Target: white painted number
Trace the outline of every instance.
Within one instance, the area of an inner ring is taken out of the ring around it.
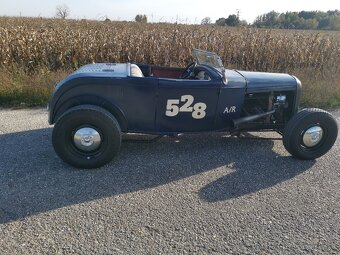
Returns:
[[[181,102],[185,102],[185,104],[180,108],[180,112],[191,112],[193,111],[193,107],[190,106],[192,105],[194,101],[194,97],[190,95],[183,95],[181,98]]]
[[[178,115],[179,111],[178,103],[179,105],[179,100],[176,100],[170,99],[167,101],[166,116],[172,117]]]
[[[201,119],[205,117],[206,116],[206,112],[205,111],[207,107],[206,104],[202,103],[198,103],[194,105],[194,110],[192,114],[192,117],[196,119]]]
[[[191,112],[194,119],[203,119],[206,115],[207,104],[201,102],[193,105],[194,101],[194,97],[191,95],[182,95],[181,100],[175,99],[171,99],[167,100],[166,112],[166,116],[172,117],[176,116],[181,112]],[[184,103],[184,105],[180,107],[178,106],[180,102],[180,101]]]

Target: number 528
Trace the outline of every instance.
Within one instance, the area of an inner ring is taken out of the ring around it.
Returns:
[[[166,113],[165,111],[166,116],[171,117],[177,116],[180,112],[191,112],[194,119],[203,119],[206,115],[207,104],[201,102],[194,104],[194,97],[191,95],[183,95],[180,100],[178,99],[169,99],[167,100]],[[180,107],[179,106],[180,102],[181,102],[185,103]]]

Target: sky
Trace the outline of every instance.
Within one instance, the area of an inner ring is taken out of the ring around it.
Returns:
[[[137,14],[147,14],[149,22],[161,22],[196,23],[200,23],[203,18],[210,17],[213,22],[219,18],[223,17],[227,17],[231,14],[235,14],[239,11],[241,19],[244,19],[252,23],[257,16],[274,10],[278,12],[295,11],[309,11],[318,10],[323,11],[340,9],[340,0],[279,0],[259,0],[255,1],[247,0],[160,0],[157,1],[153,0],[0,0],[0,16],[19,16],[46,17],[54,17],[56,6],[66,4],[69,8],[71,13],[70,18],[79,19],[97,19],[102,20],[106,18],[113,20],[133,20]]]

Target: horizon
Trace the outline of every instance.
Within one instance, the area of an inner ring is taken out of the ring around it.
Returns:
[[[206,5],[203,0],[189,1],[182,3],[181,0],[164,1],[155,3],[151,0],[145,0],[142,2],[135,0],[102,0],[99,3],[93,0],[80,0],[66,1],[54,0],[46,2],[41,2],[34,0],[27,2],[24,0],[17,0],[16,2],[5,0],[1,0],[2,6],[0,12],[0,16],[15,17],[31,17],[54,18],[57,6],[65,4],[70,10],[70,14],[69,19],[105,20],[107,18],[113,21],[134,21],[135,16],[139,14],[146,15],[149,23],[167,22],[172,23],[195,24],[200,24],[203,18],[209,17],[213,23],[220,18],[225,18],[232,14],[239,14],[240,20],[245,20],[249,23],[253,23],[256,17],[272,11],[282,13],[289,12],[312,11],[330,11],[340,9],[340,5],[331,0],[324,0],[322,3],[303,0],[297,3],[293,0],[288,0],[284,3],[262,0],[262,4],[253,5],[245,0],[241,0],[236,3],[228,3],[222,0],[213,0],[210,5]],[[182,8],[173,9],[178,6]]]

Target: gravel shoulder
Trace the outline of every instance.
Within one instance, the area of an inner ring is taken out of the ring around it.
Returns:
[[[329,153],[315,161],[302,161],[294,159],[285,150],[281,141],[238,139],[221,134],[187,135],[176,138],[163,138],[154,143],[138,143],[124,142],[119,156],[107,166],[96,170],[77,170],[63,163],[56,155],[51,144],[51,128],[47,122],[47,111],[42,109],[14,110],[0,109],[0,254],[70,254],[184,254],[188,253],[203,254],[340,254],[340,137]],[[256,137],[278,137],[273,133],[253,133]],[[340,109],[332,112],[340,124]]]

